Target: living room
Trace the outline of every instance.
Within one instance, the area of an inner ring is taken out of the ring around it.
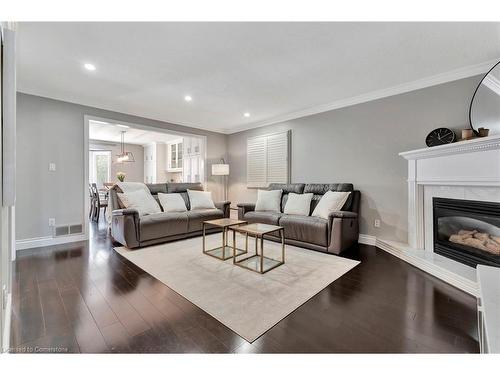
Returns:
[[[500,22],[266,22],[69,22],[2,22],[2,197],[2,281],[3,285],[2,346],[10,358],[32,353],[224,353],[228,354],[397,353],[500,353],[500,125],[500,64]]]

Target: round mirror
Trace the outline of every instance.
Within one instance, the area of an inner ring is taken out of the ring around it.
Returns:
[[[486,74],[476,89],[472,98],[469,111],[469,119],[471,128],[476,136],[496,135],[500,135],[500,61]]]

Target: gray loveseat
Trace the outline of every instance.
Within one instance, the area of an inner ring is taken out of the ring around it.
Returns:
[[[215,203],[216,209],[203,209],[190,211],[190,204],[187,189],[194,190],[203,190],[202,183],[162,183],[158,184],[146,184],[154,198],[158,200],[157,193],[180,193],[186,204],[188,212],[162,212],[148,215],[140,216],[136,209],[127,209],[122,206],[117,194],[122,192],[117,184],[110,189],[109,202],[112,209],[111,216],[111,234],[114,240],[130,248],[135,248],[201,235],[203,221],[229,217],[229,208],[230,202],[223,202]],[[207,229],[207,233],[216,232],[218,228]]]
[[[268,190],[282,190],[281,212],[256,212],[254,203],[238,203],[238,218],[252,223],[256,222],[282,226],[285,230],[285,243],[320,251],[338,254],[347,249],[357,242],[359,234],[358,223],[358,216],[360,197],[360,192],[353,189],[353,185],[349,183],[321,184],[309,184],[298,183],[294,184],[270,184]],[[309,215],[311,214],[322,196],[329,190],[336,191],[351,191],[349,197],[341,211],[332,212],[327,219],[309,216],[284,214],[283,212],[289,193],[314,193]],[[278,239],[278,237],[269,236],[269,239]]]

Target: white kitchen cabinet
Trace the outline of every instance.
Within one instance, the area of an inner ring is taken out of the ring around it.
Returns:
[[[167,144],[167,172],[182,172],[183,168],[184,151],[183,146],[183,139],[178,140]]]
[[[144,146],[144,183],[157,183],[166,182],[165,168],[166,160],[166,155],[167,145],[164,143],[158,142],[154,142]]]
[[[184,148],[183,161],[184,165],[183,170],[183,182],[204,182],[204,164],[203,139],[196,137],[185,137],[183,141],[183,150]]]

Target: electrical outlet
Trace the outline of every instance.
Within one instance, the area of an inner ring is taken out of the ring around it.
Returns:
[[[56,171],[56,164],[54,163],[49,163],[49,171]]]
[[[380,224],[380,219],[375,219],[374,222],[374,227],[379,228],[380,228],[381,222]]]
[[[56,224],[55,218],[49,218],[48,220],[48,224],[50,227],[54,227]]]

